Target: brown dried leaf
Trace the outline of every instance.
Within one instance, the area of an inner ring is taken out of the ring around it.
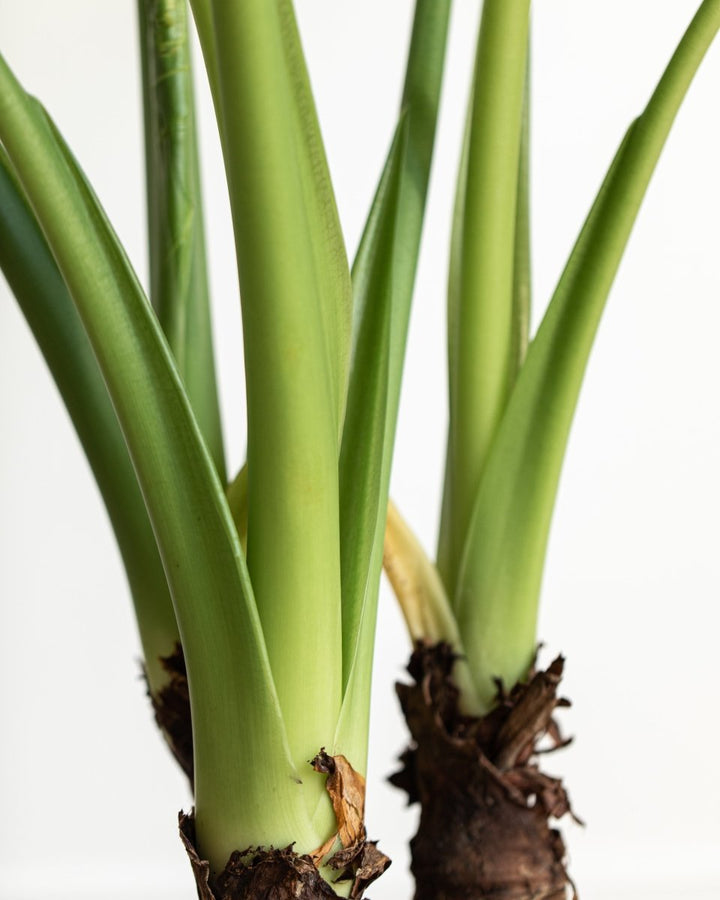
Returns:
[[[343,755],[330,756],[322,750],[311,763],[316,771],[328,774],[326,789],[330,797],[338,826],[338,835],[343,848],[352,846],[365,837],[364,818],[365,792],[365,780],[361,774],[354,770],[347,759]],[[320,851],[315,851],[314,855]]]
[[[366,888],[379,877],[390,866],[391,861],[385,854],[378,850],[374,842],[364,842],[359,859],[354,860],[355,876],[350,894],[352,900],[362,896]]]
[[[316,771],[327,774],[326,789],[331,799],[339,831],[310,855],[317,865],[330,851],[338,838],[343,848],[333,854],[327,862],[328,866],[339,871],[338,881],[352,880],[350,898],[360,898],[366,887],[383,873],[391,863],[390,859],[376,848],[375,844],[367,841],[364,822],[365,780],[361,774],[354,770],[347,759],[343,755],[329,756],[323,749],[311,763]]]
[[[493,755],[495,765],[502,770],[510,769],[520,761],[525,762],[532,756],[537,738],[548,731],[554,711],[558,703],[556,692],[563,670],[564,660],[558,656],[547,670],[536,672],[509,714],[499,731],[496,740],[496,749]]]

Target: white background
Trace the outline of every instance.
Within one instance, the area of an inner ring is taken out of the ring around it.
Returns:
[[[671,136],[611,296],[588,372],[565,466],[549,550],[540,633],[549,654],[561,650],[568,656],[566,691],[576,705],[563,717],[566,730],[579,735],[573,748],[548,761],[549,770],[564,772],[585,830],[565,824],[573,868],[584,898],[717,898],[720,894],[720,790],[717,772],[720,500],[718,386],[720,204],[720,43],[711,50]],[[71,898],[190,900],[194,893],[175,831],[175,813],[190,800],[154,729],[138,676],[138,647],[119,559],[88,469],[32,339],[3,283],[0,298],[0,702],[0,899]],[[600,179],[626,126],[642,107],[696,6],[696,0],[543,0],[534,8],[533,243],[536,315],[547,300]],[[28,88],[44,99],[86,169],[143,279],[146,265],[140,99],[134,4],[0,0],[2,50]],[[348,244],[353,251],[391,133],[401,82],[411,8],[410,0],[298,0],[297,6]],[[439,142],[411,333],[393,484],[395,498],[430,550],[435,544],[446,417],[443,306],[451,197],[479,3],[459,0],[454,14]],[[369,829],[396,863],[370,893],[377,900],[412,896],[405,845],[415,822],[401,795],[383,783],[406,739],[390,684],[401,675],[408,647],[393,601],[385,593],[380,616],[369,797]],[[242,461],[244,445],[239,316],[222,172],[203,86],[204,175],[223,402],[232,469]]]

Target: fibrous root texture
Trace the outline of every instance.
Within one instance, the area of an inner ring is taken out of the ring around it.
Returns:
[[[408,668],[415,683],[396,685],[400,701],[412,736],[412,746],[402,755],[403,769],[390,780],[408,793],[409,801],[421,805],[420,828],[411,843],[412,870],[416,880],[416,900],[566,900],[572,885],[565,867],[565,847],[559,831],[549,822],[571,812],[568,797],[560,780],[542,773],[537,763],[538,754],[565,745],[553,720],[554,709],[570,704],[556,695],[565,662],[559,656],[546,671],[536,671],[508,693],[499,684],[497,702],[491,712],[478,718],[461,714],[458,693],[451,676],[456,656],[448,645],[417,646]]]

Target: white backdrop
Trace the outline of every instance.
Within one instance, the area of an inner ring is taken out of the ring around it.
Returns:
[[[574,873],[586,899],[631,897],[715,899],[720,893],[720,789],[716,771],[718,689],[720,491],[717,336],[720,332],[720,167],[720,43],[697,78],[665,151],[611,297],[584,387],[557,503],[544,586],[541,634],[548,652],[568,655],[566,692],[576,703],[563,722],[578,741],[547,767],[565,773],[577,811],[588,828],[565,824]],[[84,460],[32,339],[3,283],[0,287],[0,596],[0,688],[3,722],[0,749],[0,900],[192,898],[193,891],[175,832],[175,813],[190,800],[154,729],[138,676],[138,646],[118,554]],[[696,0],[548,0],[534,5],[532,193],[536,312],[546,301],[606,166],[627,124],[642,107],[696,6]],[[134,4],[0,0],[1,49],[28,88],[44,99],[85,168],[143,279],[146,267],[143,171]],[[297,5],[349,249],[354,249],[394,122],[411,12],[411,0],[298,0]],[[458,0],[454,14],[439,141],[410,340],[393,483],[393,495],[430,549],[435,545],[446,415],[443,305],[450,207],[479,2]],[[406,739],[390,684],[402,674],[408,647],[397,612],[385,593],[380,616],[369,797],[369,829],[396,863],[370,893],[377,900],[411,896],[405,844],[416,815],[384,781]],[[238,305],[222,172],[205,91],[201,85],[204,171],[218,346],[231,469],[244,457],[244,419]]]

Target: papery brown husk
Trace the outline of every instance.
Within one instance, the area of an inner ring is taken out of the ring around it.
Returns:
[[[568,702],[556,697],[564,660],[559,656],[546,671],[539,671],[507,693],[498,685],[498,702],[490,713],[481,717],[464,716],[458,708],[458,691],[450,677],[456,657],[449,645],[417,646],[408,667],[415,684],[397,684],[397,691],[414,742],[402,757],[403,769],[390,779],[408,793],[409,801],[421,804],[421,816],[418,831],[411,843],[412,869],[416,882],[416,900],[565,900],[572,885],[565,867],[566,850],[560,833],[549,822],[570,811],[568,796],[560,780],[541,773],[536,761],[539,741],[545,737],[552,749],[564,745],[552,717],[554,709]]]

